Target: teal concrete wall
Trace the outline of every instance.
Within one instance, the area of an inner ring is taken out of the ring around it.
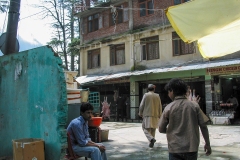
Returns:
[[[56,56],[50,47],[45,46],[34,49],[14,54],[6,55],[0,57],[0,143],[1,141],[0,150],[0,157],[9,156],[10,158],[13,154],[12,143],[12,139],[33,138],[42,138],[45,142],[45,160],[58,160],[64,155],[66,144],[66,132],[65,128],[67,116],[67,105],[66,84],[62,67],[62,62],[60,58]]]

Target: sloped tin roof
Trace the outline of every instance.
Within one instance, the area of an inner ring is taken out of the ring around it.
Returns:
[[[117,79],[117,78],[134,76],[146,74],[155,73],[171,72],[178,71],[194,70],[211,68],[216,67],[232,65],[240,64],[240,59],[234,59],[236,60],[223,61],[219,61],[205,62],[194,64],[180,66],[176,66],[163,68],[159,68],[149,69],[141,71],[126,72],[110,74],[100,75],[89,75],[77,77],[76,80],[78,83],[83,84],[95,82],[99,82],[112,79]]]

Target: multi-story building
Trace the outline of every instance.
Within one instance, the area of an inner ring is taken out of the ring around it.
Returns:
[[[77,79],[82,88],[89,88],[91,92],[96,92],[99,96],[99,102],[103,101],[103,97],[107,97],[113,110],[117,102],[117,97],[122,97],[128,105],[123,107],[123,115],[129,118],[133,119],[137,118],[138,107],[142,97],[146,90],[147,84],[152,83],[156,85],[156,92],[160,94],[161,99],[164,106],[170,102],[164,87],[169,79],[178,77],[183,79],[188,83],[191,90],[201,97],[200,106],[206,114],[217,108],[220,101],[226,101],[230,93],[239,93],[239,79],[238,74],[240,70],[239,59],[239,54],[237,53],[217,59],[203,59],[195,43],[187,44],[182,41],[171,26],[165,14],[165,10],[170,6],[186,2],[187,0],[117,0],[105,1],[96,6],[91,7],[94,1],[86,0],[78,6],[79,12],[75,15],[81,18],[81,27],[80,64],[80,75]],[[100,102],[97,111],[101,107]]]

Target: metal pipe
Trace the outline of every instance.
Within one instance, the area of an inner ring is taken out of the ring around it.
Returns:
[[[8,14],[8,22],[6,36],[6,45],[5,54],[11,54],[17,52],[16,50],[16,46],[17,40],[16,42],[17,31],[19,18],[20,12],[19,14],[20,8],[20,4],[21,0],[11,0]]]

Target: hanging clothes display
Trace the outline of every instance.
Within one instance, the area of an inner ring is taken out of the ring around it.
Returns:
[[[101,112],[103,119],[110,119],[110,107],[111,103],[109,104],[108,105],[107,98],[108,97],[104,97],[104,101],[102,103],[102,112]]]

